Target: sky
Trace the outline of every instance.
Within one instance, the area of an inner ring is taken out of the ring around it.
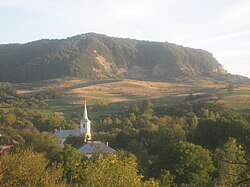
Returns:
[[[36,40],[43,39],[59,39],[90,32],[100,33],[112,36],[154,41],[165,41],[189,47],[198,48],[210,51],[214,56],[224,67],[229,73],[242,75],[250,77],[250,0],[144,0],[0,0],[0,44],[15,43],[25,43]]]

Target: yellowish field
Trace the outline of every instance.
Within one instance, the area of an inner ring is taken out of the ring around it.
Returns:
[[[82,80],[78,79],[69,80],[62,80],[47,82],[38,86],[34,85],[29,87],[25,89],[19,89],[17,94],[33,94],[43,92],[52,91],[56,91],[63,92],[66,96],[67,102],[74,104],[78,104],[82,103],[84,99],[110,103],[116,102],[131,101],[141,99],[155,99],[177,97],[181,97],[186,96],[191,93],[205,93],[211,89],[217,89],[225,87],[225,85],[221,84],[208,83],[199,85],[199,86],[189,83],[182,83],[160,82],[155,82],[132,80],[109,80],[87,81]]]
[[[79,79],[66,78],[62,79],[58,79],[36,83],[16,85],[19,87],[18,94],[23,95],[31,95],[44,92],[60,92],[64,94],[63,99],[54,99],[49,101],[51,107],[45,112],[52,115],[56,112],[62,112],[68,120],[72,113],[81,113],[84,100],[87,99],[89,105],[94,105],[98,104],[103,106],[95,112],[91,111],[90,117],[94,117],[98,115],[105,115],[117,112],[122,106],[127,105],[127,102],[140,102],[140,100],[151,99],[156,103],[163,104],[177,104],[183,102],[188,95],[192,93],[195,99],[190,101],[205,100],[211,100],[228,104],[228,106],[233,108],[241,112],[250,112],[250,85],[242,85],[233,89],[233,91],[226,89],[226,85],[223,83],[215,83],[211,81],[201,81],[177,83],[171,82],[156,82],[132,80],[125,79],[119,80],[102,80],[88,81]],[[195,97],[200,95],[201,97]]]
[[[203,99],[213,99],[227,103],[230,107],[241,110],[250,110],[250,85],[242,85],[232,91],[227,91],[225,83],[215,83],[211,81],[174,83],[175,82],[156,82],[133,80],[126,79],[118,80],[101,80],[89,81],[78,79],[71,79],[58,79],[44,82],[37,84],[33,83],[28,85],[21,86],[17,94],[34,94],[43,92],[54,91],[63,93],[65,97],[59,101],[69,105],[75,105],[82,104],[85,99],[87,99],[89,103],[96,103],[106,105],[106,104],[122,102],[130,102],[147,99],[152,99],[157,102],[164,103],[176,104],[184,101],[185,97],[192,93],[194,95],[204,95]]]

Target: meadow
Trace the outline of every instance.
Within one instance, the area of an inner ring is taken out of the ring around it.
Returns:
[[[53,79],[53,80],[28,83],[17,84],[17,94],[25,96],[29,96],[41,93],[55,92],[62,93],[63,97],[58,99],[51,99],[48,101],[51,107],[46,111],[47,113],[62,112],[68,118],[73,113],[79,113],[82,109],[85,98],[86,99],[91,110],[93,107],[99,115],[105,114],[105,112],[112,113],[116,112],[117,109],[128,103],[137,103],[147,99],[151,100],[156,104],[166,104],[170,105],[177,104],[184,102],[192,102],[202,100],[210,100],[216,102],[222,102],[234,109],[240,112],[246,112],[250,111],[250,85],[237,85],[232,89],[228,89],[228,85],[223,82],[215,82],[211,80],[199,80],[191,82],[158,82],[124,79],[116,80],[118,79],[100,80],[85,80],[73,78],[64,78],[60,79]],[[91,115],[96,115],[95,113]]]

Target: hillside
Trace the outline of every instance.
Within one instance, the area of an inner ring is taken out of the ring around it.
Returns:
[[[61,40],[41,40],[23,44],[12,44],[0,45],[0,81],[21,82],[29,82],[69,76],[87,79],[108,79],[127,78],[141,80],[148,80],[152,81],[159,80],[180,80],[192,78],[205,78],[209,77],[215,79],[225,79],[225,76],[229,76],[222,66],[209,52],[199,49],[193,49],[165,42],[155,42],[143,41],[110,37],[104,35],[92,33],[88,33]]]
[[[137,103],[147,99],[151,100],[156,104],[176,105],[182,103],[189,102],[189,103],[202,101],[204,102],[208,101],[211,102],[222,103],[240,112],[244,112],[249,111],[250,97],[250,85],[239,85],[231,89],[224,83],[220,82],[214,83],[214,81],[191,82],[187,83],[181,82],[176,82],[144,81],[125,79],[89,80],[91,81],[74,78],[65,78],[61,79],[56,79],[45,81],[21,84],[15,84],[17,89],[17,95],[26,97],[40,95],[51,95],[60,94],[61,98],[50,99],[49,102],[52,107],[46,112],[53,114],[53,112],[63,112],[68,118],[73,112],[80,113],[84,99],[88,99],[88,105],[94,106],[98,105],[103,106],[111,105],[111,109],[105,110],[98,110],[98,113],[92,113],[93,117],[107,112],[117,112],[117,107],[129,103]]]

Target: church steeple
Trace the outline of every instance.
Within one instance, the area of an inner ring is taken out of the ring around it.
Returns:
[[[80,122],[80,132],[85,135],[85,141],[90,140],[91,140],[91,122],[88,118],[87,110],[86,101],[85,99],[84,109],[83,116],[83,117]]]
[[[87,110],[86,101],[85,99],[85,104],[83,117],[84,119],[89,120],[88,117]]]

